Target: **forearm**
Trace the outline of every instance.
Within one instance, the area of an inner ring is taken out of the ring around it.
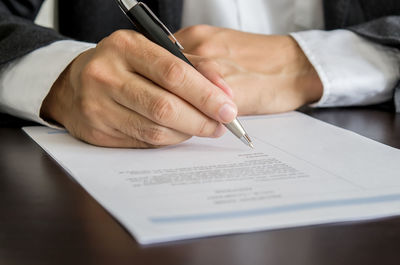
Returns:
[[[15,15],[9,12],[8,10],[0,9],[0,32],[2,33],[0,37],[0,67],[5,64],[12,61],[37,49],[45,46],[59,40],[67,39],[53,30],[35,25],[32,21]]]
[[[70,41],[63,45],[57,44],[57,41],[66,39],[53,30],[35,25],[33,21],[43,1],[39,0],[13,1],[9,1],[5,0],[0,2],[0,89],[0,109],[13,115],[43,123],[45,122],[39,118],[39,111],[41,103],[48,92],[52,84],[65,67],[81,50],[80,45],[73,45]]]
[[[55,42],[47,46],[40,48],[5,65],[0,72],[0,107],[1,111],[23,118],[31,120],[48,125],[48,123],[40,117],[40,111],[43,101],[53,84],[68,65],[74,58],[84,51],[95,46],[94,44],[66,40]]]

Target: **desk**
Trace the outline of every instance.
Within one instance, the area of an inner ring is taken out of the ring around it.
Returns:
[[[370,265],[400,264],[400,217],[372,221],[304,227],[182,241],[146,247],[138,245],[122,226],[114,219],[78,185],[38,146],[18,128],[18,122],[0,129],[0,210],[0,264],[58,264],[81,264],[90,265],[121,264],[150,265],[154,264],[171,265],[217,265],[295,264]],[[304,109],[305,113],[338,126],[346,128],[386,144],[400,148],[400,116],[380,109],[349,108],[351,109]]]

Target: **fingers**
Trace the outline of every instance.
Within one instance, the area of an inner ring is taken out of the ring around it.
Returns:
[[[75,137],[91,144],[107,147],[120,147],[149,148],[177,144],[190,138],[190,136],[162,126],[153,122],[142,116],[112,101],[102,105],[103,111],[90,114],[87,113],[82,115],[81,119],[76,119],[66,125],[67,130]]]
[[[113,147],[128,147],[143,148],[164,146],[179,143],[190,138],[190,136],[165,127],[155,123],[129,109],[120,105],[111,99],[105,99],[96,102],[97,108],[90,110],[79,109],[75,113],[81,113],[81,118],[73,120],[65,126],[73,136],[86,142],[100,146]]]
[[[176,95],[192,105],[209,117],[219,122],[228,123],[232,121],[237,115],[237,108],[233,101],[222,91],[195,69],[186,63],[160,47],[137,34],[129,32],[124,32],[127,34],[119,33],[118,37],[123,44],[124,50],[123,54],[132,71],[136,72],[152,81],[161,87]]]
[[[114,100],[126,108],[139,114],[156,124],[169,128],[187,135],[192,135],[204,137],[215,137],[220,136],[220,124],[212,119],[204,115],[198,110],[188,103],[180,98],[168,92],[146,79],[140,76],[131,76],[127,77],[130,81],[126,82],[124,86],[119,90],[115,91],[112,96]]]
[[[104,119],[107,125],[122,133],[125,136],[135,139],[153,146],[162,146],[176,144],[184,141],[190,138],[191,136],[163,126],[154,122],[139,114],[121,105],[110,102],[109,106],[107,106],[107,113]]]
[[[149,69],[143,68],[141,75],[148,76],[160,86],[164,88],[188,102],[208,116],[219,122],[228,123],[232,121],[237,116],[237,107],[230,98],[196,70],[182,61],[172,57],[166,56],[155,61],[154,65],[154,69],[159,69],[159,71],[152,71]]]
[[[90,144],[105,147],[111,147],[134,148],[150,148],[155,146],[148,143],[122,133],[121,132],[106,124],[104,119],[97,118],[92,116],[90,117],[82,117],[82,119],[74,119],[64,125],[72,136]]]
[[[115,119],[109,120],[111,126],[118,127],[119,132],[123,133],[126,138],[131,138],[144,143],[149,146],[158,147],[178,144],[192,137],[191,136],[160,125],[155,123],[140,115],[127,109],[122,108],[118,111],[120,114],[119,119]]]
[[[128,136],[118,132],[121,136],[110,135],[100,130],[94,129],[92,128],[89,134],[87,130],[84,134],[79,136],[72,134],[73,136],[91,144],[104,147],[108,147],[113,148],[113,147],[124,148],[153,148],[158,147],[150,144]]]
[[[152,146],[162,146],[178,144],[190,138],[194,134],[186,134],[171,128],[166,127],[154,122],[140,114],[114,102],[107,104],[107,112],[103,118],[106,122],[107,126],[114,128],[123,134],[127,136],[151,145]],[[212,135],[207,135],[211,137],[219,137],[225,132],[225,128],[220,124],[218,124]]]

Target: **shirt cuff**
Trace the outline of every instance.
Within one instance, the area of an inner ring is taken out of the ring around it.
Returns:
[[[294,33],[290,34],[298,43],[309,60],[316,70],[323,85],[323,94],[320,100],[312,105],[318,107],[346,106],[355,105],[365,105],[381,103],[386,101],[393,97],[393,90],[400,77],[400,53],[398,50],[374,43],[359,36],[351,31],[341,29],[331,31],[313,30]]]
[[[34,121],[49,126],[54,127],[40,117],[40,111],[43,101],[49,92],[52,86],[59,76],[72,61],[81,53],[96,46],[94,44],[69,40],[61,40],[36,50],[2,67],[0,74],[0,108],[2,111],[18,117]]]

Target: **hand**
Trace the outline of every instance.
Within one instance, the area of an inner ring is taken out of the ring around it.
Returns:
[[[74,136],[92,144],[111,147],[133,147],[142,148],[180,143],[192,136],[215,137],[221,136],[225,130],[221,123],[228,123],[237,116],[237,107],[229,97],[220,88],[213,84],[189,65],[134,31],[121,30],[114,33],[100,42],[97,47],[81,54],[68,66],[55,83],[42,104],[41,115],[45,119],[54,121],[62,125]]]
[[[226,81],[233,91],[234,99],[241,115],[250,114],[260,114],[282,112],[296,109],[301,106],[317,101],[322,95],[322,84],[314,68],[308,60],[295,40],[288,36],[276,36],[254,34],[203,25],[199,25],[184,29],[174,34],[185,48],[185,52],[196,56],[187,55],[197,69],[215,83],[215,79],[221,79]]]

